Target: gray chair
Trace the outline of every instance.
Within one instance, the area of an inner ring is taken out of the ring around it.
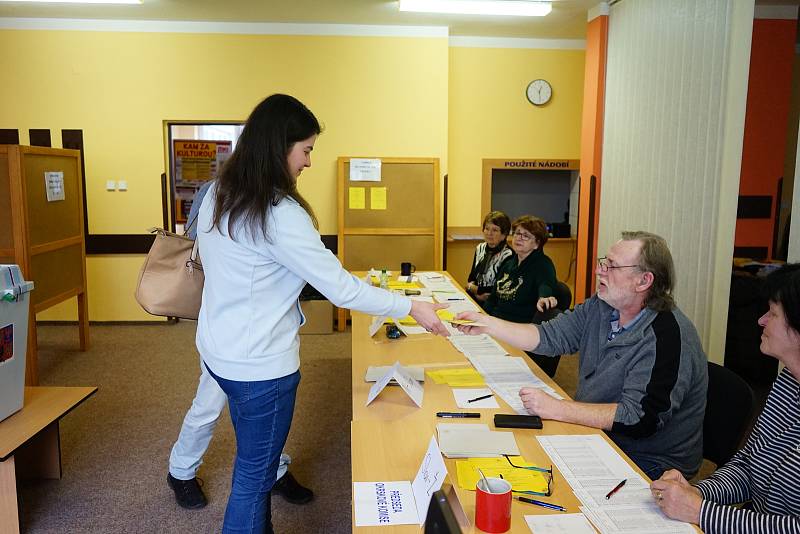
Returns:
[[[708,361],[708,380],[707,403],[703,431],[703,457],[722,467],[737,452],[750,425],[755,405],[753,392],[745,380],[729,369]]]
[[[558,281],[554,291],[554,295],[557,301],[556,307],[544,312],[537,312],[533,320],[534,324],[539,324],[550,320],[559,314],[571,309],[572,295],[569,287],[564,282]],[[551,357],[528,352],[526,352],[541,369],[551,378],[555,376],[561,356]]]

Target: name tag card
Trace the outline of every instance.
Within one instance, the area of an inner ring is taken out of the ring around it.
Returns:
[[[369,405],[389,383],[393,378],[403,390],[414,402],[420,408],[423,402],[424,388],[420,383],[413,379],[406,369],[402,367],[398,360],[389,370],[386,374],[371,387],[366,405]]]

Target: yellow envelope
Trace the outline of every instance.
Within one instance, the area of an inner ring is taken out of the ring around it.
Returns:
[[[429,371],[426,373],[438,384],[446,384],[453,387],[473,387],[486,386],[485,381],[478,371],[471,367],[465,368],[451,368]]]
[[[456,461],[458,482],[461,488],[467,490],[475,490],[480,475],[478,468],[488,477],[498,477],[502,474],[503,478],[511,483],[513,491],[534,491],[546,494],[547,488],[547,475],[542,472],[512,467],[505,458],[470,458]],[[534,466],[520,456],[510,457],[515,466]]]

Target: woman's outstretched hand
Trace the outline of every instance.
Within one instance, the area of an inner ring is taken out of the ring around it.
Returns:
[[[447,308],[447,304],[434,304],[422,301],[412,300],[412,305],[410,313],[411,317],[415,319],[418,324],[423,327],[429,332],[438,335],[449,336],[449,332],[436,313],[436,310],[440,309]]]

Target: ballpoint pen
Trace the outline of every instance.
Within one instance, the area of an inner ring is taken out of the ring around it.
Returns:
[[[436,416],[442,418],[480,418],[480,414],[473,412],[437,412]]]
[[[615,486],[612,490],[607,493],[605,497],[607,500],[609,499],[626,484],[627,480],[628,479],[623,479],[620,483]]]
[[[524,497],[518,496],[513,497],[522,502],[528,503],[546,508],[564,512],[568,511],[562,506]]]
[[[485,395],[474,398],[467,400],[468,403],[470,403],[486,399],[490,398],[494,395],[492,394],[489,394]]]

